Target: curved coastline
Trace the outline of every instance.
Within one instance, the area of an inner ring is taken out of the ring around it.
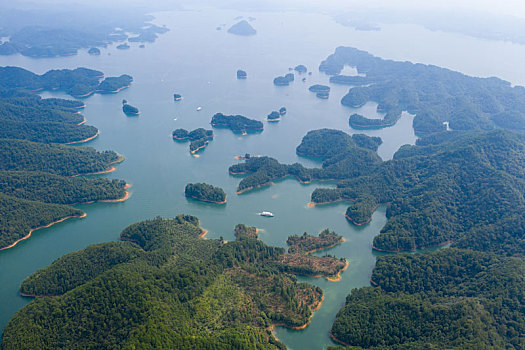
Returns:
[[[228,202],[225,200],[221,202],[215,201],[204,199],[199,198],[195,196],[188,195],[184,195],[188,198],[191,198],[195,200],[211,203],[218,204],[225,204]]]
[[[342,272],[346,270],[348,268],[349,264],[349,262],[347,261],[345,261],[345,266],[333,277],[330,276],[326,277],[326,279],[332,282],[337,282],[341,280],[342,276],[341,277]]]
[[[346,240],[344,237],[340,237],[342,238],[337,242],[328,246],[318,248],[305,252],[306,255],[311,254],[315,252],[331,248],[338,245],[343,243],[347,241]]]
[[[70,218],[83,218],[87,216],[87,215],[88,214],[84,213],[80,215],[75,215],[64,217],[48,224],[31,229],[27,235],[17,240],[13,243],[5,247],[1,248],[0,247],[0,251],[3,250],[9,249],[15,247],[18,243],[31,237],[32,233],[37,230],[40,229],[47,228],[53,225],[64,221]]]
[[[66,145],[82,143],[84,143],[94,139],[99,136],[100,132],[101,131],[97,130],[97,133],[94,135],[85,139],[77,141],[67,142],[69,143],[63,143]],[[86,122],[85,118],[84,121],[79,124],[77,125],[79,125]]]
[[[418,249],[429,249],[443,246],[449,244],[453,242],[453,240],[448,240],[441,243],[429,245],[430,246],[417,246],[413,249],[406,249],[390,250],[378,248],[373,245],[372,244],[372,249],[378,252],[391,253],[412,252],[416,251]]]

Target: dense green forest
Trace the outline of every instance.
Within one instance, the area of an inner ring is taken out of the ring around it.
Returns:
[[[100,178],[68,177],[47,173],[35,171],[0,171],[0,192],[6,195],[23,199],[48,203],[65,204],[83,203],[92,201],[103,200],[112,200],[124,197],[126,184],[123,180]]]
[[[332,328],[332,335],[345,343],[365,348],[380,349],[420,349],[425,348],[446,349],[522,349],[525,343],[525,262],[520,258],[503,257],[491,253],[477,252],[452,248],[426,254],[401,254],[379,257],[371,279],[378,288],[366,287],[354,290],[347,298],[345,307],[339,312]]]
[[[40,76],[21,68],[13,67],[0,67],[0,186],[2,222],[0,224],[0,248],[5,248],[28,234],[31,229],[47,225],[69,216],[82,216],[84,212],[64,205],[104,200],[118,200],[126,197],[125,182],[120,180],[110,180],[98,178],[82,178],[73,176],[111,171],[111,165],[121,161],[122,157],[111,151],[98,152],[92,148],[61,145],[55,143],[74,143],[97,136],[98,130],[94,127],[84,125],[84,118],[78,111],[84,107],[84,102],[56,98],[44,99],[29,90],[52,89],[60,89],[70,92],[78,88],[79,82],[84,81],[98,85],[103,73],[82,68],[71,70],[52,70]],[[108,78],[103,82],[107,88],[132,79],[128,75],[117,78]]]
[[[328,248],[343,242],[343,237],[335,233],[325,229],[317,236],[310,235],[305,232],[303,235],[293,235],[289,236],[286,242],[289,247],[288,252],[291,253],[307,253]]]
[[[83,215],[82,211],[69,206],[63,205],[45,203],[16,198],[0,193],[0,249],[7,247],[28,234],[31,229],[47,225],[58,220],[71,216],[79,217]]]
[[[421,139],[416,146],[404,146],[394,156],[393,160],[382,163],[371,174],[342,181],[338,185],[338,189],[316,189],[312,194],[312,202],[323,202],[345,199],[356,200],[346,211],[347,217],[355,223],[367,222],[376,206],[381,203],[390,203],[387,210],[388,223],[374,239],[374,247],[379,250],[400,251],[433,246],[452,241],[454,246],[510,254],[525,251],[525,243],[522,238],[525,226],[522,213],[525,209],[524,193],[525,189],[525,138],[521,135],[499,130],[490,132],[454,133],[449,132]]]
[[[374,152],[381,142],[380,138],[363,135],[355,135],[351,136],[341,131],[326,129],[309,131],[297,148],[297,154],[302,156],[319,157],[324,160],[321,168],[306,168],[298,162],[287,166],[270,157],[251,157],[244,162],[231,166],[228,171],[232,174],[249,174],[238,185],[238,193],[258,187],[270,184],[275,180],[288,176],[293,176],[302,182],[309,182],[313,180],[328,180],[332,179],[341,180],[349,177],[367,174],[381,162],[379,156]]]
[[[241,115],[225,115],[221,113],[217,113],[212,117],[211,124],[214,127],[225,127],[230,129],[234,132],[239,133],[243,133],[259,131],[263,131],[263,123],[259,121],[247,118]]]
[[[102,72],[85,68],[51,70],[41,75],[36,74],[22,68],[6,66],[7,67],[0,67],[0,87],[11,89],[23,89],[32,91],[47,90],[59,90],[69,94],[75,97],[84,97],[96,92],[108,93],[109,92],[116,92],[120,89],[128,86],[132,82],[132,77],[128,75],[122,75],[119,77],[109,77],[100,82],[104,75]]]
[[[194,183],[196,184],[188,183],[185,188],[185,196],[193,198],[198,200],[215,203],[219,203],[221,204],[226,202],[226,194],[223,189],[204,183]]]
[[[119,161],[119,157],[114,151],[107,151],[99,152],[92,148],[88,147],[75,147],[62,145],[38,143],[21,140],[0,139],[0,170],[27,171],[40,171],[65,176],[71,176],[105,171],[111,168],[111,165]]]
[[[43,99],[34,93],[24,92],[14,89],[8,89],[0,88],[0,138],[22,139],[39,142],[68,143],[78,142],[96,136],[98,131],[95,127],[82,124],[85,118],[77,112],[84,106],[83,102],[59,99]]]
[[[184,129],[177,129],[172,132],[173,139],[179,141],[183,141],[190,140],[190,152],[194,153],[206,147],[209,142],[213,139],[213,130],[207,130],[203,128],[198,128],[191,131]]]
[[[256,227],[248,226],[247,226],[243,224],[237,224],[234,230],[234,234],[236,238],[236,239],[240,239],[244,237],[253,238],[257,239],[258,238],[257,229]]]
[[[65,256],[27,278],[22,285],[22,292],[35,295],[59,295],[55,297],[38,297],[18,312],[5,327],[2,339],[2,349],[21,349],[38,348],[43,344],[50,348],[114,349],[151,348],[247,349],[285,349],[271,334],[268,327],[277,324],[298,328],[308,322],[312,311],[321,301],[322,291],[317,287],[298,282],[294,276],[284,273],[272,262],[284,253],[284,249],[270,247],[255,239],[245,238],[226,243],[220,240],[206,240],[198,238],[201,230],[195,217],[181,215],[173,219],[158,218],[131,225],[122,232],[121,237],[124,241],[96,245]]]
[[[338,47],[333,54],[320,64],[319,70],[333,76],[329,80],[334,83],[354,85],[341,101],[342,104],[352,107],[360,107],[369,100],[378,103],[378,111],[388,113],[383,120],[370,119],[360,116],[350,118],[350,126],[360,128],[375,128],[393,125],[399,119],[400,111],[404,110],[416,115],[413,122],[414,130],[420,134],[446,130],[443,122],[449,122],[450,128],[454,130],[493,129],[497,127],[520,131],[525,129],[525,87],[513,86],[508,82],[495,78],[477,78],[436,66],[380,59],[366,52],[349,47]],[[362,76],[343,76],[339,75],[345,65],[355,67]]]
[[[138,116],[140,113],[138,108],[129,104],[126,102],[127,103],[123,103],[122,109],[125,115],[126,114],[128,116]]]

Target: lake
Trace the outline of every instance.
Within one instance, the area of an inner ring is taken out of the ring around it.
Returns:
[[[338,283],[319,278],[298,278],[323,288],[325,295],[324,305],[314,314],[310,327],[299,331],[278,327],[274,334],[291,349],[322,348],[332,344],[328,332],[350,289],[368,285],[377,254],[371,251],[372,239],[386,223],[385,208],[381,206],[374,214],[371,223],[357,228],[343,218],[348,202],[308,208],[311,193],[317,186],[335,186],[329,182],[304,185],[293,179],[278,181],[273,185],[240,195],[234,193],[241,178],[228,175],[228,167],[238,161],[233,156],[246,154],[271,156],[284,163],[298,162],[310,167],[321,165],[318,161],[296,156],[295,149],[307,131],[320,128],[333,128],[353,133],[348,124],[349,115],[356,112],[377,119],[374,103],[358,109],[346,108],[339,103],[349,87],[333,85],[328,100],[317,99],[307,88],[313,84],[328,84],[328,76],[318,73],[318,64],[340,45],[353,46],[383,57],[435,64],[478,76],[497,76],[521,85],[525,83],[525,70],[513,69],[525,60],[525,48],[519,45],[475,39],[464,36],[430,31],[414,25],[387,25],[381,31],[361,32],[338,24],[327,15],[290,12],[285,13],[243,12],[208,9],[200,10],[156,13],[156,24],[165,24],[172,30],[142,49],[134,42],[130,50],[120,51],[114,45],[102,50],[101,56],[89,56],[86,49],[76,56],[51,59],[33,59],[21,56],[0,56],[0,65],[20,66],[40,74],[50,69],[85,67],[101,70],[108,76],[131,74],[134,78],[133,86],[115,95],[95,95],[85,99],[87,124],[97,126],[101,135],[87,144],[100,150],[111,149],[127,157],[109,177],[123,179],[132,185],[130,199],[115,204],[101,203],[78,205],[88,216],[83,219],[71,219],[46,229],[36,231],[31,238],[18,244],[15,248],[0,252],[0,325],[2,329],[14,313],[31,300],[18,296],[18,289],[24,278],[63,255],[91,244],[117,240],[122,229],[135,222],[157,216],[172,217],[180,213],[197,215],[210,238],[234,239],[233,228],[238,223],[259,227],[261,240],[270,245],[283,246],[289,234],[316,233],[328,227],[347,239],[345,243],[317,254],[329,253],[349,260],[349,266]],[[218,112],[243,115],[264,121],[265,129],[262,133],[240,136],[226,129],[214,129],[215,138],[197,158],[189,154],[189,143],[173,142],[171,132],[177,128],[209,128],[212,115]],[[415,142],[411,115],[405,113],[395,127],[364,132],[369,135],[382,137],[384,142],[377,153],[388,160],[401,145]],[[221,206],[188,200],[184,196],[184,186],[190,182],[205,182],[224,188],[229,203]],[[227,34],[226,30],[238,15],[257,17],[252,23],[259,33],[251,38]],[[289,67],[305,64],[312,75],[297,75],[289,87],[275,87],[272,82],[274,77],[287,73]],[[267,114],[284,106],[289,110],[279,123],[270,124],[265,121]],[[122,99],[139,108],[141,117],[126,117],[121,110]],[[236,80],[236,69],[247,70],[247,80]],[[256,215],[262,210],[273,211],[275,218],[266,218]],[[63,94],[44,92],[43,97],[69,97]],[[174,92],[183,95],[183,101],[173,102]],[[504,52],[505,61],[493,52]],[[222,24],[227,24],[221,31],[215,29]]]

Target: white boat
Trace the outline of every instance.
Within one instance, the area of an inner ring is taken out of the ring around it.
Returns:
[[[274,214],[270,212],[266,211],[262,211],[264,212],[257,213],[261,216],[270,217],[274,217]]]
[[[199,108],[198,106],[196,110],[198,111],[202,110],[202,107],[199,106]]]

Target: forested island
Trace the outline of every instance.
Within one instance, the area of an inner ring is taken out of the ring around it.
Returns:
[[[119,77],[108,77],[101,81],[104,76],[102,72],[85,68],[77,68],[73,70],[68,69],[56,70],[51,70],[41,75],[36,74],[19,67],[0,67],[0,86],[9,89],[19,89],[33,91],[48,90],[52,91],[56,90],[63,91],[71,96],[79,98],[89,96],[96,92],[105,93],[115,93],[129,86],[133,80],[131,76],[127,75],[122,75]]]
[[[2,339],[3,350],[38,347],[43,343],[52,348],[67,347],[69,343],[81,348],[106,347],[205,348],[240,348],[285,349],[269,331],[275,324],[295,328],[303,328],[308,323],[313,311],[321,305],[323,291],[317,287],[298,282],[294,276],[284,273],[277,262],[285,249],[267,246],[258,240],[247,237],[226,243],[221,240],[198,238],[202,231],[198,224],[198,218],[181,214],[173,219],[157,218],[131,225],[121,232],[121,241],[90,246],[83,250],[63,256],[52,264],[30,276],[22,283],[21,292],[30,296],[55,296],[36,298],[13,317],[5,328]],[[75,316],[72,310],[85,310],[81,318]]]
[[[267,121],[270,122],[276,122],[280,121],[281,117],[281,114],[277,111],[272,111],[267,117]]]
[[[237,73],[237,78],[240,79],[245,79],[247,78],[247,74],[246,71],[238,69],[236,75]]]
[[[122,105],[122,109],[125,115],[126,114],[128,116],[136,116],[140,115],[139,109],[131,105],[125,100],[123,100]]]
[[[312,253],[316,251],[326,249],[334,246],[345,241],[342,236],[338,235],[334,232],[332,232],[325,228],[318,236],[313,236],[306,233],[306,232],[302,235],[293,235],[289,236],[286,242],[289,247],[288,252],[291,253],[300,253],[307,254]]]
[[[256,30],[250,25],[248,21],[244,20],[242,20],[230,27],[227,32],[231,34],[239,35],[244,36],[251,36],[256,34]]]
[[[45,57],[47,58],[76,55],[79,49],[89,49],[89,54],[100,54],[96,50],[109,44],[125,40],[130,36],[129,41],[154,41],[158,35],[167,32],[169,28],[157,26],[151,23],[153,17],[135,9],[121,9],[117,12],[113,11],[102,11],[98,9],[83,6],[64,12],[48,6],[37,11],[6,6],[3,10],[2,36],[9,38],[0,45],[0,55],[10,55],[18,53],[25,56],[39,58]]]
[[[238,133],[257,132],[263,130],[263,123],[259,121],[247,118],[241,115],[225,115],[221,113],[217,113],[212,117],[211,124],[214,127],[225,127],[230,129],[234,132]]]
[[[273,81],[274,85],[281,86],[288,86],[290,82],[294,81],[294,74],[292,73],[288,73],[287,75],[281,76],[276,77]]]
[[[88,50],[88,54],[93,55],[100,55],[101,53],[100,49],[95,47],[93,47]]]
[[[294,71],[295,71],[300,74],[303,74],[307,72],[307,67],[305,65],[299,64],[301,65],[298,65],[294,67]]]
[[[395,124],[403,110],[416,115],[412,124],[417,134],[422,134],[437,132],[445,130],[444,122],[449,122],[450,128],[454,130],[492,129],[501,128],[519,131],[525,130],[525,87],[513,86],[508,82],[495,78],[482,78],[472,77],[450,70],[430,65],[417,64],[381,59],[363,51],[348,47],[338,47],[334,53],[321,63],[319,70],[331,76],[330,81],[334,83],[353,85],[348,94],[341,100],[341,104],[353,107],[360,107],[368,101],[378,102],[378,111],[388,113],[383,122],[362,117],[350,121],[351,127],[364,128],[386,127]],[[366,76],[344,76],[338,75],[345,65],[355,67],[359,73]]]
[[[330,92],[330,87],[325,85],[316,84],[309,87],[309,91],[317,93],[322,92]]]
[[[178,101],[182,100],[182,95],[178,94],[174,93],[176,94],[173,94],[174,101]]]
[[[239,184],[237,190],[238,194],[263,186],[272,184],[276,180],[289,176],[294,176],[300,181],[306,183],[315,180],[342,180],[354,176],[367,174],[382,161],[375,152],[382,139],[359,134],[351,136],[341,131],[328,129],[321,129],[309,132],[303,139],[301,143],[297,148],[296,153],[301,156],[318,157],[324,160],[321,168],[306,168],[298,162],[287,166],[270,157],[252,157],[244,162],[231,166],[228,171],[233,175],[248,174]]]
[[[185,188],[185,196],[201,201],[219,204],[226,204],[226,194],[222,188],[213,186],[205,183],[194,183],[196,184],[188,183]]]
[[[130,49],[130,45],[126,43],[122,43],[124,44],[120,44],[116,46],[117,49],[122,50],[126,50]]]
[[[205,148],[209,142],[213,139],[213,130],[207,130],[203,128],[199,128],[189,132],[184,129],[177,129],[173,131],[172,136],[174,140],[181,141],[185,141],[190,140],[190,151],[193,155],[200,150]]]

